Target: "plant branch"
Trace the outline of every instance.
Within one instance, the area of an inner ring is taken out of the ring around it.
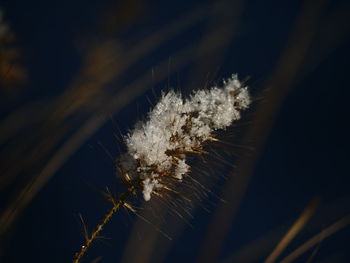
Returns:
[[[113,215],[120,207],[124,205],[127,198],[132,194],[133,194],[138,184],[136,181],[135,183],[130,186],[127,191],[126,191],[122,194],[120,196],[117,200],[112,199],[113,206],[103,218],[92,233],[91,234],[91,235],[87,237],[85,243],[81,248],[79,252],[75,254],[73,261],[73,263],[78,263],[80,262],[82,258],[90,247],[92,243],[98,236],[103,229],[103,228],[109,221]]]

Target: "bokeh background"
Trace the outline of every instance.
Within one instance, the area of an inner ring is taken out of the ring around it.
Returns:
[[[0,151],[0,262],[69,262],[84,242],[83,225],[90,231],[111,206],[103,194],[107,187],[113,194],[123,190],[113,161],[123,149],[121,134],[126,134],[136,121],[144,118],[163,90],[173,88],[189,95],[190,90],[218,85],[235,72],[249,86],[254,100],[253,106],[239,123],[222,135],[230,147],[215,149],[220,156],[203,164],[194,160],[198,177],[209,171],[210,177],[206,186],[212,192],[198,200],[194,200],[191,206],[167,208],[155,202],[145,203],[140,198],[131,200],[137,214],[122,208],[103,231],[104,236],[96,240],[83,262],[265,262],[349,262],[350,185],[348,160],[349,142],[349,96],[350,40],[349,1],[334,0],[276,1],[259,1],[255,0],[179,1],[106,0],[100,1],[4,1],[0,3],[0,92],[1,96]]]

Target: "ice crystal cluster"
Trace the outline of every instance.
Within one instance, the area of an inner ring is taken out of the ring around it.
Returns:
[[[137,123],[134,129],[130,131],[124,139],[127,147],[127,152],[120,157],[119,164],[123,174],[130,180],[138,180],[145,200],[150,200],[152,194],[161,195],[162,191],[169,189],[173,182],[180,183],[185,175],[190,172],[190,168],[186,161],[186,157],[190,154],[197,154],[206,153],[203,149],[204,142],[216,140],[212,132],[223,129],[231,125],[233,121],[240,119],[240,111],[247,108],[251,102],[247,87],[243,87],[237,76],[233,75],[230,79],[224,81],[223,87],[213,87],[209,89],[194,91],[188,99],[183,99],[181,94],[171,91],[163,94],[160,100],[149,114],[145,123]]]

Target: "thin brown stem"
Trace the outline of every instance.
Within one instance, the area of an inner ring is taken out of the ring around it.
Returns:
[[[91,235],[86,238],[85,244],[81,247],[80,251],[75,254],[73,261],[73,263],[78,263],[80,262],[82,258],[90,247],[92,243],[99,235],[103,228],[109,221],[115,212],[122,206],[123,206],[127,198],[134,192],[137,185],[137,182],[136,182],[128,188],[129,189],[122,194],[121,194],[118,200],[113,200],[113,206],[103,218],[92,233],[91,234]]]
[[[314,213],[318,205],[319,201],[318,199],[314,199],[304,210],[299,217],[277,245],[270,255],[267,258],[264,263],[274,263],[280,255],[288,245],[301,230],[309,220]]]
[[[280,261],[278,262],[283,263],[290,263],[295,261],[298,257],[304,253],[309,249],[321,242],[323,240],[350,224],[350,215],[347,215],[340,219],[336,222],[311,238],[300,246],[290,254]]]

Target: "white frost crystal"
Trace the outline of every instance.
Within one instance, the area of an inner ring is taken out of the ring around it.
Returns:
[[[134,129],[125,137],[127,148],[127,153],[122,155],[119,161],[122,171],[134,180],[136,179],[140,180],[143,196],[146,201],[150,200],[151,194],[166,188],[169,180],[181,182],[185,174],[189,173],[190,168],[186,162],[186,154],[194,154],[203,153],[203,144],[205,141],[214,140],[212,133],[216,130],[224,129],[232,124],[233,121],[240,119],[240,110],[247,108],[250,103],[250,97],[246,87],[243,87],[235,74],[230,79],[224,82],[224,88],[214,87],[208,90],[198,90],[193,92],[189,99],[184,100],[180,94],[173,91],[163,94],[161,99],[150,113],[145,123],[138,123]]]

